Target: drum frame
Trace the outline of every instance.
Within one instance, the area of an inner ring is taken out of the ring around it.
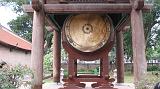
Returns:
[[[98,89],[116,89],[114,88],[113,88],[113,84],[111,83],[115,80],[112,78],[110,78],[109,73],[109,63],[108,54],[111,49],[112,49],[114,42],[115,33],[113,29],[111,29],[111,34],[106,44],[101,48],[95,51],[91,52],[83,52],[76,49],[71,46],[66,37],[64,28],[63,27],[62,34],[62,42],[63,48],[67,51],[68,55],[68,77],[62,80],[66,83],[64,83],[64,87],[59,89],[80,89],[85,87],[85,84],[80,82],[97,82],[90,85],[94,88],[96,87]],[[77,59],[81,60],[90,61],[91,61],[95,60],[100,59],[100,76],[86,75],[77,76]]]

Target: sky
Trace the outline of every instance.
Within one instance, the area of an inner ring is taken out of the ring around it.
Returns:
[[[0,16],[0,24],[5,27],[9,29],[10,29],[8,25],[6,24],[13,19],[15,19],[18,15],[12,11],[12,9],[10,7],[0,6],[0,13],[1,11]]]

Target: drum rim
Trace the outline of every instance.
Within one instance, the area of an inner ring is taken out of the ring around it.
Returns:
[[[110,26],[110,30],[109,35],[105,43],[101,46],[94,49],[95,50],[87,51],[87,52],[77,48],[72,44],[69,42],[69,38],[65,35],[67,35],[66,32],[66,25],[69,21],[70,23],[70,18],[73,18],[71,17],[78,15],[82,15],[80,14],[71,14],[73,15],[69,15],[65,21],[64,26],[63,24],[64,34],[66,39],[69,44],[70,46],[71,44],[71,47],[81,52],[86,52],[86,53],[98,51],[98,50],[103,48],[108,42],[110,38],[110,37],[114,30],[113,23],[111,17],[107,14],[96,14],[94,15],[98,15],[102,17],[102,19],[104,15],[106,17],[104,18],[106,22],[109,22]],[[95,44],[94,48],[96,46]]]

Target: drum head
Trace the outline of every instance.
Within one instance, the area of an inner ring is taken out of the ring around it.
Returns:
[[[111,27],[111,22],[108,16],[104,16],[93,14],[81,14],[77,15],[74,15],[69,17],[66,22],[64,26],[65,33],[67,40],[70,44],[71,45],[76,49],[83,52],[92,52],[97,50],[104,46],[109,38],[111,32],[112,26]]]

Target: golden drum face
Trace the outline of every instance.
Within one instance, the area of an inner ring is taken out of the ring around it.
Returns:
[[[93,14],[81,14],[77,15],[74,15],[69,17],[66,22],[64,26],[65,33],[67,40],[70,44],[71,45],[76,49],[83,52],[92,52],[97,50],[104,46],[109,38],[111,32],[112,26],[111,27],[111,22],[108,16],[104,16]]]

